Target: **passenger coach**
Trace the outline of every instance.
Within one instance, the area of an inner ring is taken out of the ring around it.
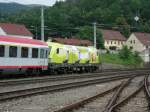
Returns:
[[[8,36],[0,36],[0,74],[4,74],[11,73],[11,74],[22,73],[30,74],[34,73],[38,74],[43,70],[47,70],[48,66],[48,59],[47,57],[49,49],[46,43],[38,40],[36,40],[25,38],[20,38]]]

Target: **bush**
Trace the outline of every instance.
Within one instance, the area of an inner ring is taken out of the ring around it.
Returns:
[[[141,57],[140,57],[138,52],[133,52],[129,49],[127,48],[129,47],[125,46],[120,50],[119,54],[119,58],[124,61],[130,64],[131,65],[137,66],[141,64],[143,62]]]
[[[140,57],[138,52],[135,52],[133,56],[134,58],[135,64],[139,64],[143,62],[142,58]]]
[[[106,53],[109,54],[110,54],[110,52],[107,48]]]
[[[127,46],[122,46],[124,47],[120,50],[119,55],[119,57],[123,60],[128,60],[132,55],[132,51],[130,49],[129,50]]]

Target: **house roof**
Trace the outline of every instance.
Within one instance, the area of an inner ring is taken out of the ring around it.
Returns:
[[[6,23],[0,23],[0,27],[7,33],[5,34],[11,35],[15,35],[24,36],[28,36],[32,37],[34,35],[23,25],[16,24]]]
[[[28,38],[20,38],[9,36],[0,36],[0,42],[3,43],[1,42],[5,42],[9,43],[7,42],[13,43],[26,44],[34,45],[38,45],[47,46],[46,42],[40,41],[41,40],[36,40]]]
[[[62,38],[53,38],[52,41],[55,42],[62,43],[63,44],[74,45],[78,45],[91,46],[92,44],[92,42],[88,40],[82,40],[75,38],[66,39]]]
[[[126,41],[126,39],[119,31],[111,30],[102,30],[102,33],[104,40],[115,40]]]
[[[141,44],[142,43],[145,45],[150,45],[150,33],[147,33],[137,32],[132,33],[137,37],[140,42],[141,40]]]

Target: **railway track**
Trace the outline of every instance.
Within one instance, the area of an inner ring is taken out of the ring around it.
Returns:
[[[130,75],[139,74],[139,75],[142,74],[149,73],[150,70],[146,69],[136,70],[128,69],[130,70],[113,71],[108,71],[99,73],[95,73],[81,74],[73,74],[69,75],[55,76],[47,76],[43,77],[31,78],[19,79],[5,80],[1,80],[0,82],[0,86],[10,86],[22,84],[38,83],[53,81],[59,81],[64,80],[75,79],[88,78],[97,77],[110,76],[114,75],[112,76],[117,76],[118,74],[121,75],[132,74]]]
[[[3,92],[0,93],[0,101],[2,101],[6,100],[20,97],[33,95],[47,92],[51,92],[58,91],[66,89],[78,87],[85,86],[93,84],[102,83],[106,82],[111,81],[122,79],[123,79],[135,76],[135,75],[128,74],[128,75],[113,76],[102,78],[91,79],[84,81],[80,81],[69,83],[62,84],[52,85],[49,86],[49,85],[41,87],[26,89],[17,90],[13,91]]]
[[[144,80],[144,88],[146,95],[148,103],[148,111],[150,112],[150,91],[149,84],[150,84],[148,80],[149,76],[147,75]]]
[[[127,104],[128,101],[136,96],[140,91],[145,90],[146,94],[147,98],[146,96],[148,103],[148,112],[150,111],[150,92],[149,88],[148,75],[146,75],[143,81],[141,82],[143,83],[139,83],[139,85],[137,89],[133,90],[133,92],[129,94],[125,97],[118,101],[119,96],[120,98],[121,93],[125,87],[127,87],[133,78],[133,77],[128,80],[129,81],[123,82],[120,84],[112,88],[101,93],[98,93],[98,94],[83,100],[77,102],[73,104],[68,105],[62,108],[55,111],[53,112],[68,112],[72,111],[81,107],[81,108],[85,108],[84,107],[85,104],[93,102],[94,100],[100,97],[105,97],[105,95],[109,93],[114,91],[114,93],[110,100],[109,99],[108,103],[105,108],[103,112],[113,112],[115,111],[123,105]],[[120,112],[119,110],[118,112]]]
[[[137,89],[130,94],[126,97],[124,98],[120,101],[112,106],[111,107],[107,112],[113,112],[114,111],[121,106],[127,104],[127,102],[136,96],[140,91],[144,89],[145,92],[147,97],[146,98],[148,102],[148,112],[150,111],[150,92],[148,82],[149,84],[148,77],[150,75],[146,75],[143,81],[139,86],[138,89]]]
[[[126,104],[127,104],[128,101],[136,96],[144,87],[144,80],[143,83],[138,87],[139,88],[135,90],[130,94],[118,102],[113,104],[108,111],[105,112],[112,112],[118,109],[122,106]],[[119,94],[120,94],[120,93],[119,92]]]

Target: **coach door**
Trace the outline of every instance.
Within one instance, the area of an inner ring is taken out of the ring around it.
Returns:
[[[44,49],[40,49],[40,58],[41,62],[40,63],[42,67],[42,69],[46,68],[44,67],[47,66],[48,62],[47,58],[48,52],[47,50],[43,48]]]

